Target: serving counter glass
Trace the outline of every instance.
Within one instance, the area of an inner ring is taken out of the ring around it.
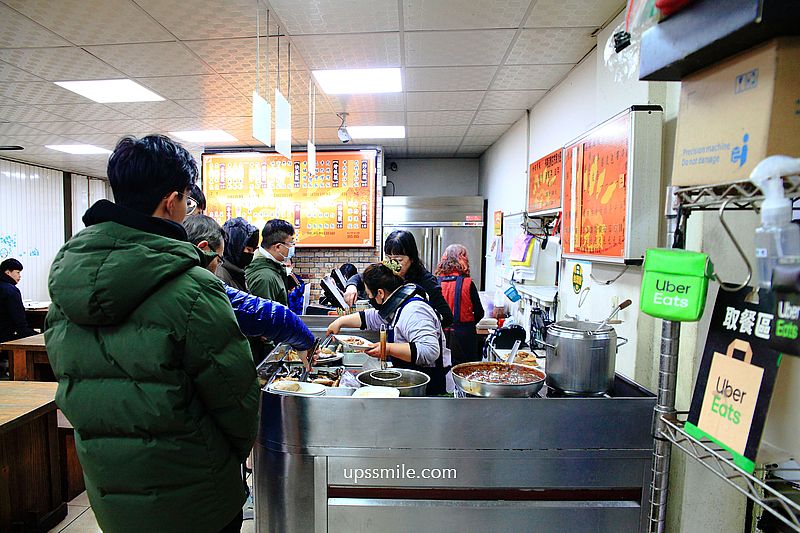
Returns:
[[[437,530],[457,532],[482,530],[497,531],[610,531],[630,532],[645,529],[653,443],[650,431],[655,395],[619,375],[610,394],[593,398],[557,397],[545,387],[539,397],[527,399],[499,398],[374,398],[282,396],[262,391],[260,428],[255,448],[254,488],[257,531],[332,532]]]

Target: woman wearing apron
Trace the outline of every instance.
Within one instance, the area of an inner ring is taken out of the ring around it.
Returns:
[[[423,372],[431,378],[426,394],[430,396],[452,392],[454,386],[450,370],[450,352],[446,345],[440,321],[435,311],[428,302],[423,291],[415,284],[407,283],[390,268],[382,264],[373,264],[363,271],[362,279],[373,308],[341,317],[332,322],[328,328],[328,333],[336,334],[344,327],[378,330],[385,324],[388,330],[387,355],[394,367],[411,369]],[[366,353],[374,357],[380,357],[380,345],[375,343]]]

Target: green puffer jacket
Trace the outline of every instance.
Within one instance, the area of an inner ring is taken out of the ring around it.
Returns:
[[[52,305],[47,316],[45,338],[50,362],[59,381],[56,402],[74,426],[78,456],[83,467],[88,495],[99,526],[106,532],[217,532],[232,520],[246,500],[239,467],[253,446],[257,425],[259,388],[248,344],[240,331],[220,280],[201,266],[196,247],[181,239],[175,223],[140,215],[105,201],[106,216],[79,233],[61,248],[51,268],[49,283]],[[116,218],[120,209],[146,231],[107,220]]]
[[[288,307],[288,298],[286,286],[286,270],[285,266],[272,259],[264,257],[260,251],[259,251],[251,262],[245,269],[245,275],[248,288],[251,293],[257,296],[277,302],[282,304]]]

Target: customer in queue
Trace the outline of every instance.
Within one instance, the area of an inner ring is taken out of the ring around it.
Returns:
[[[257,249],[254,259],[245,269],[245,276],[248,288],[251,293],[261,297],[275,301],[284,305],[288,305],[286,261],[294,256],[294,228],[289,222],[279,219],[272,219],[266,223],[263,229],[261,246]]]
[[[225,291],[231,303],[241,330],[247,337],[264,337],[275,343],[288,343],[300,353],[312,347],[315,339],[311,332],[295,313],[285,306],[247,293],[225,284]],[[202,261],[212,273],[219,271],[226,263],[223,259],[226,240],[224,229],[213,219],[204,215],[192,215],[183,220],[183,224],[187,233],[188,241],[198,247],[203,256]]]
[[[388,326],[386,354],[395,367],[413,369],[427,374],[431,379],[425,392],[431,396],[452,392],[454,388],[451,371],[451,354],[446,345],[441,323],[436,312],[426,298],[425,292],[415,284],[407,282],[390,267],[384,264],[373,264],[366,268],[362,276],[372,308],[338,318],[328,326],[328,334],[338,334],[342,327],[357,328],[376,331],[383,325]],[[374,357],[380,357],[380,343],[370,348],[366,353]]]
[[[49,358],[59,383],[55,401],[74,427],[77,452],[83,471],[88,497],[100,529],[111,532],[197,532],[240,531],[245,493],[239,468],[253,447],[258,420],[259,386],[249,349],[220,281],[202,266],[198,249],[188,242],[182,222],[187,213],[189,190],[197,175],[197,164],[186,149],[165,136],[155,135],[120,139],[108,162],[108,176],[116,203],[100,199],[82,217],[86,227],[65,244],[57,254],[50,271],[49,286],[52,303],[46,321],[45,340]]]
[[[193,214],[205,214],[207,203],[206,198],[201,188],[196,184],[192,184],[189,196],[196,203],[196,207],[193,211]]]
[[[13,258],[7,258],[0,263],[0,342],[31,336],[38,333],[28,326],[21,293],[17,285],[21,279],[23,267],[21,262]]]
[[[247,291],[244,269],[252,262],[255,252],[258,247],[259,231],[254,225],[250,224],[242,216],[227,220],[222,227],[226,236],[223,256],[224,262],[220,263],[216,270],[216,275],[227,285],[243,291]]]
[[[443,296],[453,311],[454,321],[450,327],[445,329],[454,365],[466,362],[479,361],[481,357],[477,338],[476,325],[484,316],[484,310],[477,289],[470,275],[470,269],[467,248],[460,244],[452,244],[446,248],[436,268],[435,273],[440,283]]]
[[[443,326],[448,328],[453,322],[453,315],[450,307],[443,297],[438,280],[427,270],[420,260],[417,245],[412,233],[402,230],[396,230],[389,234],[384,243],[384,254],[387,259],[398,262],[400,266],[399,276],[406,282],[416,284],[427,293],[430,303],[439,315]],[[363,290],[363,283],[360,275],[356,274],[347,281],[347,286],[344,294],[345,300],[350,306],[354,305],[360,290]]]

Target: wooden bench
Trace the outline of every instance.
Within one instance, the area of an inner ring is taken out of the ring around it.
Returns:
[[[66,501],[69,502],[85,491],[85,485],[82,468],[78,459],[75,443],[74,428],[59,409],[57,413],[58,419],[58,431],[59,451],[61,462],[61,482],[62,492]]]

